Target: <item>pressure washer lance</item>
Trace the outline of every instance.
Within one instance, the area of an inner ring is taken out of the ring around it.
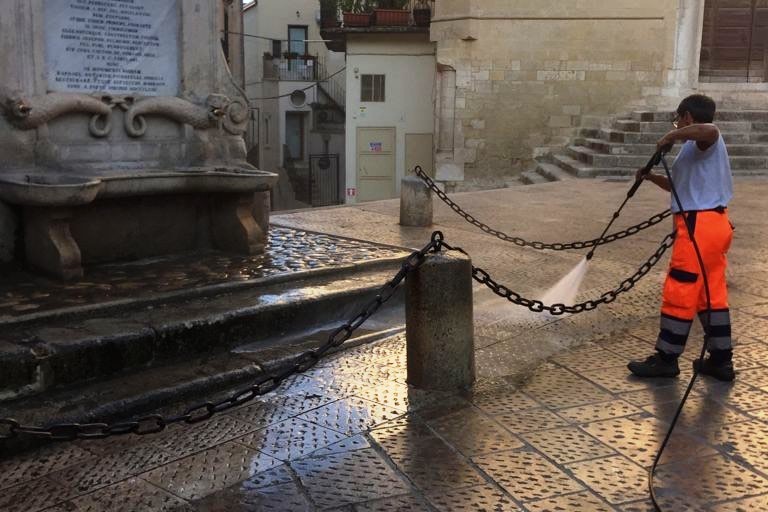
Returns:
[[[622,210],[627,203],[635,194],[644,180],[636,180],[632,187],[629,190],[624,200],[617,210],[614,213],[610,221],[602,233],[598,238],[598,242],[593,247],[586,256],[586,260],[588,261],[592,259],[597,248],[605,237],[612,224],[618,219]],[[643,178],[650,173],[653,168],[660,163],[662,159],[662,155],[668,151],[671,147],[664,147],[656,152],[642,169],[641,174]]]
[[[693,226],[688,221],[688,215],[684,210],[678,194],[668,165],[664,156],[670,148],[665,146],[659,154],[668,180],[673,197],[684,220],[688,234],[694,248],[704,284],[707,310],[707,319],[705,329],[704,340],[699,358],[700,362],[704,360],[709,342],[708,330],[711,325],[711,314],[712,310],[710,290],[708,277],[698,243],[695,238]],[[697,378],[699,373],[697,365],[693,365],[693,374],[672,420],[670,426],[649,470],[648,475],[648,487],[651,499],[656,511],[663,512],[656,498],[653,482],[655,473],[658,464],[679,419],[681,413]],[[638,180],[637,187],[642,181]]]

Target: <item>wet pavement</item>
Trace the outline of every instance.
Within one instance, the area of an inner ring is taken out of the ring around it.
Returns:
[[[85,279],[73,282],[63,282],[21,270],[4,275],[0,287],[0,320],[17,320],[27,315],[85,306],[97,306],[141,297],[147,299],[157,295],[165,297],[181,294],[188,290],[219,285],[246,283],[283,274],[295,276],[308,270],[327,269],[365,262],[384,257],[402,256],[402,250],[356,240],[288,228],[274,227],[270,230],[266,254],[254,256],[238,256],[215,251],[168,256],[127,263],[97,265],[87,268]]]
[[[476,357],[480,380],[471,392],[452,394],[415,390],[406,385],[405,341],[401,335],[334,355],[262,399],[195,426],[175,427],[155,436],[52,445],[24,455],[0,459],[0,511],[268,510],[285,511],[651,511],[645,476],[691,373],[691,362],[701,345],[701,327],[695,327],[678,379],[640,380],[627,376],[626,360],[649,355],[656,334],[658,302],[665,261],[615,303],[583,315],[559,318],[528,313],[475,286]],[[731,385],[700,378],[658,470],[655,487],[665,510],[768,511],[768,262],[766,180],[737,181],[732,217],[737,226],[729,273],[738,377]],[[579,182],[456,195],[455,199],[497,228],[530,238],[554,241],[594,238],[626,189],[626,184]],[[540,252],[517,248],[478,232],[438,204],[435,221],[450,242],[468,249],[476,265],[487,267],[495,277],[517,291],[535,296],[576,264],[583,254]],[[276,216],[275,222],[296,229],[324,231],[396,245],[423,246],[432,230],[398,227],[396,201]],[[667,224],[598,250],[579,298],[594,297],[619,283],[653,252],[669,228]],[[663,207],[664,194],[643,188],[622,221],[623,226],[645,219]]]

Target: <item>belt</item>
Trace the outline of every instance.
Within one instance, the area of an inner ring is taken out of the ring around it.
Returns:
[[[726,212],[728,207],[724,206],[717,206],[717,207],[709,209],[697,210],[691,210],[680,212],[675,212],[675,215],[695,213],[702,212],[716,212],[722,214]]]

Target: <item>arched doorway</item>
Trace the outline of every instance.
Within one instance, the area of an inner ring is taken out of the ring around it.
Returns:
[[[768,81],[768,57],[765,53],[768,49],[768,0],[705,0],[705,6],[700,63],[700,82],[761,82]]]

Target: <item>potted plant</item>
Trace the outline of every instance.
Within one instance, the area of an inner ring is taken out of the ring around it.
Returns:
[[[320,0],[321,10],[321,28],[335,28],[339,27],[341,23],[338,16],[339,12],[339,4],[338,0]]]
[[[414,23],[418,26],[429,26],[431,22],[431,10],[430,6],[428,2],[424,0],[419,0],[416,4],[413,10]]]
[[[283,58],[287,60],[293,60],[298,59],[299,55],[297,52],[292,52],[286,51],[284,52],[283,53]]]
[[[408,0],[377,0],[374,12],[374,24],[378,26],[408,26],[410,23],[410,12],[404,8],[408,5]]]
[[[264,52],[263,57],[264,60],[271,60],[273,59],[273,55],[269,52]]]
[[[370,27],[372,15],[368,9],[367,0],[339,0],[339,6],[343,14],[344,26],[347,27]]]

